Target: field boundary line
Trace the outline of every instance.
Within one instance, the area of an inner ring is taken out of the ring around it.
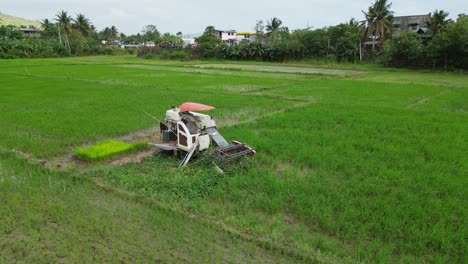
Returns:
[[[308,105],[318,103],[316,99],[308,101],[300,99],[294,100],[294,98],[290,99],[286,98],[282,98],[286,100],[296,101],[301,102],[297,104],[290,107],[285,108],[271,112],[267,114],[257,116],[243,121],[237,122],[231,122],[227,121],[227,123],[229,124],[218,126],[222,128],[225,127],[231,127],[237,125],[250,123],[264,118],[273,116],[277,114],[283,113],[287,111],[295,109],[304,107]]]
[[[446,94],[452,90],[453,88],[449,89],[447,89],[440,92],[436,94],[429,96],[428,96],[417,101],[406,106],[407,109],[416,107],[425,103],[432,99],[443,95]]]

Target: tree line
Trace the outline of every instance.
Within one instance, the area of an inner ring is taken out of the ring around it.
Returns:
[[[65,11],[58,12],[53,20],[43,19],[39,37],[30,38],[8,26],[0,26],[0,58],[73,56],[122,53],[122,49],[111,48],[118,45],[139,46],[138,50],[128,48],[128,53],[136,52],[140,56],[147,58],[155,57],[180,60],[210,58],[238,60],[276,61],[302,60],[307,59],[343,62],[372,61],[391,66],[446,68],[468,68],[468,18],[462,13],[455,22],[448,18],[448,13],[442,10],[437,10],[429,14],[428,31],[421,34],[413,32],[396,32],[394,26],[394,13],[388,0],[376,0],[363,12],[364,20],[360,21],[353,19],[333,26],[315,29],[309,28],[290,30],[280,19],[275,17],[265,21],[260,20],[256,22],[251,40],[234,45],[222,41],[213,26],[208,26],[200,37],[195,39],[195,45],[184,46],[181,31],[176,34],[167,33],[161,34],[155,25],[148,25],[139,33],[128,36],[119,32],[114,25],[98,31],[87,17],[79,13],[74,19]]]
[[[214,31],[212,26],[207,27],[203,35],[196,39],[197,47],[190,49],[197,57],[242,60],[273,61],[281,61],[310,59],[343,62],[355,62],[364,60],[381,63],[389,66],[447,68],[468,68],[468,18],[462,13],[455,22],[448,18],[448,13],[442,10],[437,10],[429,15],[428,31],[421,35],[411,31],[405,32],[395,32],[393,11],[390,10],[392,4],[385,0],[376,0],[363,14],[365,19],[359,22],[354,18],[347,22],[325,28],[313,29],[308,28],[291,31],[277,18],[270,19],[264,27],[264,21],[257,21],[255,28],[255,40],[248,42],[242,42],[237,45],[229,45],[222,42]]]
[[[20,31],[15,27],[10,25],[4,26],[0,26],[0,58],[8,59],[17,58],[54,57],[73,56],[123,54],[136,52],[136,48],[123,50],[117,46],[124,44],[133,44],[138,45],[144,43],[155,43],[164,47],[172,45],[181,47],[183,42],[181,37],[182,33],[174,35],[168,33],[160,34],[155,25],[148,25],[138,34],[127,36],[123,33],[119,33],[118,29],[113,25],[98,31],[91,21],[84,14],[77,14],[74,18],[69,15],[67,11],[59,11],[53,19],[43,19],[41,22],[41,29],[31,35],[25,34]]]

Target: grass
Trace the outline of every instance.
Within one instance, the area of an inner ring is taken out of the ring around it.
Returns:
[[[8,173],[9,180],[0,181],[5,197],[16,197],[18,202],[0,204],[2,212],[20,212],[24,201],[18,198],[28,192],[27,198],[44,207],[38,211],[32,207],[23,208],[28,216],[37,215],[42,225],[49,226],[47,208],[63,198],[59,190],[76,188],[76,193],[59,206],[64,212],[73,207],[73,222],[67,216],[54,221],[64,226],[76,226],[75,230],[89,237],[92,233],[88,227],[117,226],[115,220],[126,233],[143,234],[146,226],[152,226],[151,234],[141,236],[152,243],[158,232],[165,234],[167,227],[179,234],[176,239],[159,237],[161,244],[184,245],[183,234],[194,228],[193,239],[205,246],[190,246],[189,253],[177,251],[173,257],[164,254],[166,261],[181,260],[180,255],[196,262],[217,261],[219,257],[232,249],[232,262],[305,261],[336,262],[441,262],[441,263],[463,263],[467,256],[467,185],[468,160],[466,159],[468,146],[466,73],[423,72],[425,71],[389,70],[365,65],[342,65],[337,67],[347,72],[345,75],[334,75],[329,71],[316,71],[310,63],[278,65],[273,63],[197,61],[188,62],[145,60],[129,57],[83,57],[83,58],[0,61],[0,148],[23,151],[41,159],[59,159],[83,144],[100,141],[153,127],[158,124],[142,113],[143,110],[163,119],[164,111],[187,100],[214,105],[217,109],[209,113],[215,116],[221,132],[228,140],[235,139],[253,146],[257,151],[255,158],[243,160],[239,166],[219,175],[210,165],[202,162],[177,171],[180,160],[175,157],[153,156],[140,163],[118,167],[100,163],[87,169],[66,170],[54,178],[67,182],[57,187],[54,202],[43,202],[49,195],[47,185],[48,172],[19,160],[11,154],[1,156],[1,164],[20,164],[14,173]],[[124,235],[114,235],[112,227],[107,236],[95,237],[91,241],[102,243],[102,241],[115,241],[108,248],[98,248],[96,255],[99,261],[108,260],[113,247],[126,252],[116,255],[119,260],[141,254],[142,261],[155,259],[155,255],[141,253],[146,249],[138,239],[135,246],[125,250]],[[14,261],[17,251],[15,241],[22,241],[17,236],[0,246],[5,262]],[[74,240],[62,236],[65,244],[70,245],[63,257],[69,258],[76,252],[90,252]],[[8,220],[3,228],[25,235],[35,227],[27,224],[21,227]],[[84,199],[98,197],[99,209],[106,211],[101,221],[99,215]],[[43,182],[25,187],[13,181],[24,172],[28,180]],[[113,218],[124,211],[116,208],[131,208],[130,221]],[[226,247],[218,245],[220,240],[208,241],[204,238],[214,235],[229,242]],[[150,215],[153,206],[169,209],[169,215],[160,212]],[[161,213],[165,217],[157,225],[150,218]],[[101,202],[119,196],[118,203]],[[45,248],[34,248],[40,254],[49,251]],[[137,214],[149,215],[136,222]],[[101,192],[95,185],[106,188],[109,192]],[[235,253],[250,248],[247,255]],[[333,65],[317,65],[320,68],[332,68]],[[44,228],[44,235],[52,233]]]
[[[1,219],[0,226],[0,261],[4,263],[23,262],[178,262],[240,262],[244,260],[273,263],[278,261],[284,263],[291,261],[288,257],[273,253],[267,249],[241,239],[180,214],[169,208],[151,202],[146,202],[140,198],[100,188],[85,178],[70,177],[57,172],[51,172],[38,165],[33,165],[9,152],[0,151],[0,199],[2,203],[0,210]]]
[[[90,162],[94,162],[103,160],[111,158],[122,154],[147,148],[149,146],[147,142],[143,142],[135,143],[130,144],[113,140],[107,140],[90,147],[86,148],[78,148],[76,151],[76,156],[81,160]]]

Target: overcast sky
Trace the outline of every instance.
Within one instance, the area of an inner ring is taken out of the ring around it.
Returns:
[[[58,11],[65,10],[72,16],[81,13],[88,17],[99,30],[107,26],[115,25],[122,32],[129,34],[138,33],[145,25],[155,24],[160,32],[168,32],[175,33],[181,30],[184,34],[203,32],[206,26],[212,25],[219,29],[233,29],[239,31],[252,31],[257,19],[266,20],[272,17],[279,17],[289,29],[304,28],[308,25],[317,28],[333,25],[347,21],[353,17],[360,20],[363,18],[361,10],[365,10],[375,0],[290,0],[286,1],[246,0],[229,1],[209,0],[82,0],[0,0],[0,12],[11,15],[29,19],[40,20],[44,18],[53,18]],[[391,0],[393,10],[397,16],[404,15],[426,14],[436,9],[443,9],[450,13],[451,18],[455,18],[460,13],[468,13],[468,0]]]

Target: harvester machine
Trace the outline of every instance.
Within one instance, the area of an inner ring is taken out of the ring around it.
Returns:
[[[235,141],[228,143],[224,137],[218,131],[214,118],[208,115],[199,113],[193,111],[206,111],[215,109],[214,107],[201,104],[188,102],[166,111],[165,123],[160,122],[160,128],[162,135],[162,144],[151,144],[161,150],[179,152],[186,153],[179,167],[187,165],[191,158],[198,153],[202,153],[203,158],[208,158],[218,162],[224,167],[230,161],[246,156],[255,155],[256,151],[248,145]]]

